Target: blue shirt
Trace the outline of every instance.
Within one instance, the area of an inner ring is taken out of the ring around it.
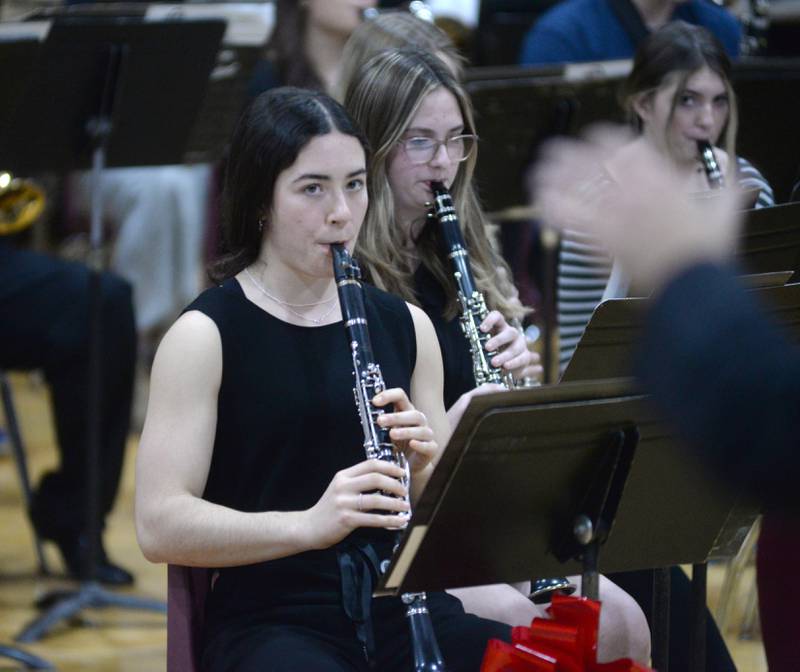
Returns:
[[[564,0],[541,16],[526,35],[522,47],[520,63],[526,65],[600,61],[633,58],[635,45],[614,12],[608,0]],[[709,0],[689,0],[677,6],[672,18],[705,27],[719,39],[730,57],[738,57],[741,34],[740,24],[734,16]]]

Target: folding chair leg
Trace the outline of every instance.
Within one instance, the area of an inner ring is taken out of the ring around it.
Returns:
[[[26,506],[26,512],[30,512],[32,497],[32,490],[30,482],[25,450],[13,401],[12,391],[5,373],[0,372],[0,393],[7,425],[7,431],[12,452],[14,456]],[[44,574],[49,574],[49,568],[43,550],[42,541],[33,525],[31,525],[33,532],[35,549],[39,564],[40,571]]]

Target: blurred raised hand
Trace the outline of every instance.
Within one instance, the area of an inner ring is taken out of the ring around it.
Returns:
[[[633,139],[629,132],[618,127],[605,126],[592,129],[583,139],[556,139],[546,146],[534,173],[535,198],[546,224],[559,230],[576,229],[599,239],[637,285],[655,289],[687,266],[702,261],[722,261],[730,254],[735,244],[739,221],[736,211],[739,203],[739,193],[735,188],[722,190],[710,198],[698,198],[687,193],[685,179],[677,174],[667,159],[646,143]],[[598,176],[605,176],[608,186],[601,191],[586,187],[597,181]]]

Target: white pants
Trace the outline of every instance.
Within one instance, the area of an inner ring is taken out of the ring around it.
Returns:
[[[203,270],[203,245],[206,231],[208,190],[211,168],[208,164],[106,169],[100,180],[104,219],[110,219],[115,235],[111,265],[113,270],[133,285],[137,328],[139,332],[163,325],[170,320],[197,295],[201,287]],[[83,172],[74,176],[71,181],[75,205],[80,214],[89,214],[91,199],[91,173]]]

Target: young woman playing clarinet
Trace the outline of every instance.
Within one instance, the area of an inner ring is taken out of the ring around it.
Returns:
[[[505,265],[487,237],[487,223],[471,182],[478,148],[470,101],[450,70],[437,57],[420,50],[404,49],[380,53],[362,67],[348,86],[345,106],[364,130],[373,152],[369,169],[370,206],[355,251],[369,281],[423,308],[434,324],[444,360],[444,398],[451,424],[456,424],[472,395],[505,389],[488,383],[477,390],[469,346],[461,331],[455,284],[449,264],[438,252],[436,228],[427,217],[433,195],[431,182],[442,182],[452,196],[468,251],[475,282],[484,297],[490,312],[479,328],[491,337],[484,343],[487,352],[497,351],[490,363],[518,380],[536,374],[538,361],[529,351],[523,334],[511,323],[524,315]],[[649,658],[649,635],[644,617],[634,601],[610,582],[603,579],[600,595],[604,602],[600,636],[600,657],[605,660],[628,656],[642,661]],[[468,611],[514,624],[529,624],[533,616],[544,615],[528,598],[528,587],[502,584],[454,591]]]
[[[603,192],[603,184],[613,180],[616,166],[624,166],[641,146],[654,147],[668,157],[676,172],[684,179],[687,192],[703,193],[712,189],[697,141],[711,145],[707,150],[719,169],[721,181],[755,193],[754,207],[766,207],[775,204],[772,189],[760,172],[744,158],[735,155],[734,150],[737,127],[737,107],[730,79],[731,63],[723,47],[712,34],[702,27],[676,20],[648,36],[637,50],[632,70],[622,88],[622,102],[638,137],[606,164],[593,189]],[[560,364],[563,369],[569,361],[595,307],[602,299],[623,296],[629,291],[628,282],[616,272],[612,273],[612,262],[597,242],[579,232],[567,231],[563,237],[559,265],[558,299]]]
[[[731,63],[721,44],[705,28],[676,21],[651,34],[640,45],[622,91],[623,104],[638,135],[602,166],[598,166],[585,188],[587,201],[596,200],[602,213],[602,199],[616,188],[615,174],[622,174],[626,165],[636,160],[638,153],[655,148],[666,157],[687,192],[703,197],[713,189],[727,186],[756,191],[755,207],[768,207],[774,203],[771,187],[752,164],[734,154],[737,114],[735,99],[730,80]],[[648,288],[631,288],[627,279],[596,239],[580,231],[566,230],[562,235],[558,275],[558,302],[560,365],[566,367],[595,308],[603,299],[648,292]],[[673,568],[671,575],[670,671],[689,668],[690,623],[684,616],[690,605],[690,583],[680,568]],[[714,619],[708,613],[706,641],[706,670],[722,672],[736,669]],[[638,600],[647,614],[652,603],[652,580],[649,572],[629,572],[610,576]]]
[[[373,348],[388,388],[371,400],[377,409],[394,408],[380,417],[396,449],[406,454],[411,478],[408,490],[400,481],[406,472],[391,462],[364,458],[364,438],[353,396],[353,368],[334,280],[331,244],[340,244],[352,251],[367,208],[367,143],[341,106],[322,93],[280,87],[258,97],[244,113],[233,136],[224,188],[226,253],[211,270],[218,283],[190,305],[165,336],[155,357],[149,406],[137,462],[136,521],[140,546],[151,561],[214,568],[214,578],[207,603],[202,651],[203,669],[214,671],[326,671],[407,670],[411,668],[410,636],[401,598],[370,599],[374,564],[391,553],[396,531],[404,525],[408,494],[412,503],[424,486],[449,430],[442,402],[442,368],[434,331],[423,311],[383,291],[367,288],[365,301]],[[488,638],[510,638],[509,626],[466,614],[458,600],[440,591],[426,596],[434,631],[448,670],[478,670]]]

